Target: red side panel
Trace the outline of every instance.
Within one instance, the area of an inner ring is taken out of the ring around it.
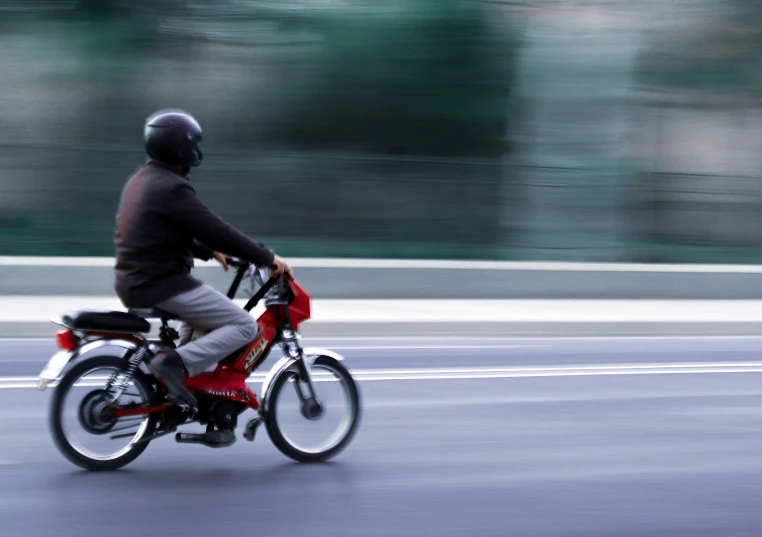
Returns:
[[[258,323],[260,331],[256,339],[242,350],[234,360],[221,364],[217,369],[218,372],[230,371],[247,376],[253,370],[261,364],[266,358],[272,346],[276,333],[275,322],[271,311],[268,310],[259,318]]]
[[[227,399],[246,404],[254,409],[258,409],[259,405],[255,395],[250,390],[245,382],[246,378],[245,374],[224,370],[218,368],[215,372],[209,373],[202,373],[186,379],[185,384],[189,389],[202,395],[207,395],[218,398]]]

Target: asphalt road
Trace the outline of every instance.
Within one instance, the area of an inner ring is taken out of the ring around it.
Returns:
[[[365,410],[360,432],[348,450],[329,465],[292,464],[275,450],[263,429],[253,445],[240,439],[232,448],[217,450],[160,439],[125,470],[108,474],[87,473],[73,467],[54,449],[45,425],[49,392],[0,385],[0,416],[5,429],[0,438],[0,534],[32,536],[242,535],[381,536],[607,536],[758,536],[762,518],[762,339],[692,339],[532,340],[343,340],[306,342],[339,350],[361,379]],[[0,381],[35,375],[53,349],[49,342],[5,341],[0,342]],[[396,371],[385,376],[370,370]]]

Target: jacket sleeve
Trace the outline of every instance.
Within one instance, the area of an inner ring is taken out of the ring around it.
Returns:
[[[191,246],[191,251],[194,257],[202,260],[207,261],[211,259],[214,255],[214,251],[206,246],[195,238]]]
[[[270,267],[274,258],[274,253],[263,245],[253,241],[224,221],[200,201],[190,183],[174,185],[163,198],[162,211],[174,222],[189,232],[192,236],[209,249],[224,252],[229,255],[235,256],[260,266]]]

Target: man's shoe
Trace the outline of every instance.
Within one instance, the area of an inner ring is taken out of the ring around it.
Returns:
[[[186,388],[184,382],[186,370],[182,361],[178,353],[174,350],[168,350],[166,354],[157,356],[146,365],[154,376],[162,380],[167,387],[170,394],[170,400],[174,400],[180,403],[184,402],[196,409],[197,401],[193,394]]]

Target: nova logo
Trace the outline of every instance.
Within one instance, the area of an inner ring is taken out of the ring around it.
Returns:
[[[231,397],[235,398],[239,396],[237,393],[233,391],[223,390],[208,390],[208,393],[215,396],[220,396]]]
[[[269,340],[266,338],[262,338],[262,339],[246,359],[244,363],[245,368],[248,369],[253,365],[267,347]]]

